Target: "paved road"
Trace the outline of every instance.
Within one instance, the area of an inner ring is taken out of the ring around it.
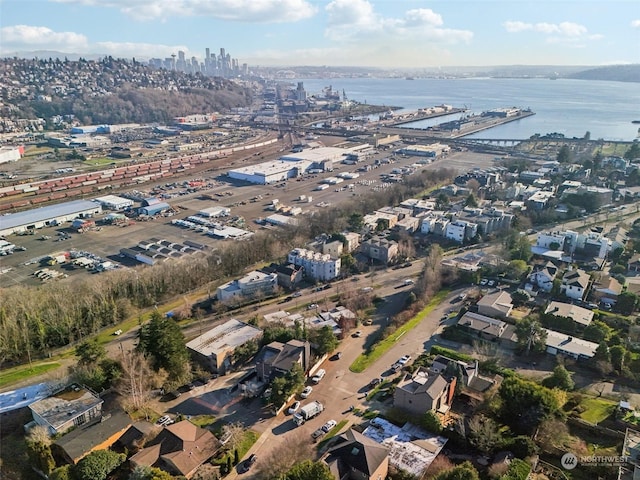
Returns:
[[[247,455],[255,452],[259,459],[253,471],[239,475],[235,471],[230,478],[241,476],[245,478],[254,478],[260,467],[260,459],[267,458],[282,443],[310,441],[310,434],[332,418],[338,422],[344,419],[348,420],[348,425],[360,422],[360,418],[348,412],[349,405],[353,405],[361,410],[378,407],[375,402],[369,402],[365,399],[366,387],[373,378],[383,376],[394,376],[399,374],[388,374],[389,367],[403,355],[410,354],[414,358],[435,343],[433,336],[442,327],[438,324],[443,315],[451,309],[461,307],[453,301],[466,287],[453,292],[414,329],[399,339],[396,344],[363,373],[350,372],[349,367],[363,351],[365,346],[383,326],[383,319],[379,317],[371,327],[358,327],[364,334],[359,338],[351,336],[343,340],[337,350],[342,351],[342,358],[338,360],[327,359],[322,366],[327,373],[324,379],[318,384],[313,386],[313,391],[308,400],[302,400],[303,405],[312,400],[318,400],[326,406],[322,414],[299,427],[295,426],[290,416],[284,413],[265,421],[260,422],[256,427],[263,432],[259,440]]]

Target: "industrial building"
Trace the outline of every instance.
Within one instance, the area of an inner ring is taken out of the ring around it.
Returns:
[[[438,143],[434,144],[426,145],[414,145],[400,149],[399,153],[412,156],[422,156],[435,158],[447,154],[450,150],[450,146]]]
[[[277,160],[231,170],[227,173],[229,177],[235,179],[263,185],[284,181],[290,178],[295,178],[302,175],[310,167],[310,162],[306,161],[291,161]]]
[[[159,202],[159,203],[145,207],[141,207],[139,210],[139,214],[144,215],[151,216],[159,214],[171,208],[170,205],[164,202]]]
[[[81,200],[77,200],[55,205],[46,206],[23,212],[10,214],[2,216],[0,222],[0,235],[4,236],[16,233],[24,232],[50,226],[54,226],[78,218],[88,218],[101,213],[102,209],[101,205],[93,201]]]
[[[216,327],[188,342],[186,346],[194,359],[201,365],[208,370],[214,372],[223,373],[231,366],[232,356],[236,348],[252,340],[260,338],[263,332],[260,329],[235,319],[230,320]]]
[[[7,146],[2,146],[0,149],[0,164],[10,162],[14,162],[20,160],[24,154],[24,146],[11,147]]]
[[[118,211],[127,210],[131,208],[134,204],[133,200],[113,195],[106,195],[106,196],[95,198],[94,201],[102,205],[102,207],[106,209]]]
[[[282,156],[277,160],[231,170],[228,173],[228,177],[257,184],[268,184],[285,181],[290,178],[296,178],[311,170],[328,171],[333,170],[333,163],[342,160],[344,156],[352,152],[352,150],[333,147],[321,147],[323,148],[308,149]]]
[[[224,217],[230,215],[230,209],[226,207],[215,206],[207,208],[198,211],[198,215],[204,217],[209,218]]]

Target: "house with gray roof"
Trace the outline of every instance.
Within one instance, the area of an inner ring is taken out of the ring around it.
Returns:
[[[323,456],[322,461],[327,464],[335,480],[375,480],[387,478],[389,463],[389,448],[352,429],[338,435],[336,444]]]
[[[58,439],[52,444],[52,448],[59,452],[70,464],[75,464],[87,455],[94,451],[107,449],[113,445],[129,428],[133,422],[125,412],[115,412],[111,414],[105,415],[99,423],[89,425],[85,428],[78,428],[64,435]]]
[[[584,327],[588,326],[592,322],[594,315],[593,311],[579,306],[567,303],[555,301],[551,301],[545,310],[545,314],[553,315],[553,316],[570,318],[578,324]]]
[[[596,343],[580,339],[575,337],[551,330],[545,329],[547,333],[546,344],[546,352],[555,355],[561,355],[577,359],[588,359],[593,357],[599,345]]]
[[[225,372],[231,365],[232,356],[236,348],[250,341],[260,339],[263,333],[261,329],[235,319],[231,319],[221,325],[219,325],[188,342],[186,346],[191,355],[198,363],[211,372]]]
[[[275,341],[263,347],[261,351],[257,354],[255,365],[257,376],[260,381],[268,381],[274,376],[279,375],[283,375],[290,371],[297,363],[305,373],[309,371],[311,354],[310,351],[310,343],[307,341],[302,341],[293,339],[285,343]]]
[[[493,293],[488,294],[481,298],[477,303],[478,313],[492,317],[505,318],[511,314],[513,308],[513,304],[511,296],[507,291],[499,290]]]
[[[449,380],[445,379],[442,375],[434,372],[430,372],[424,368],[420,368],[412,375],[408,375],[397,384],[394,394],[393,403],[394,407],[401,408],[415,415],[421,415],[428,411],[436,411],[444,414],[450,408],[456,381],[455,377]]]

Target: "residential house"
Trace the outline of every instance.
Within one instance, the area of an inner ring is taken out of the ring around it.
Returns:
[[[218,287],[217,292],[217,297],[219,301],[223,302],[242,297],[249,298],[259,295],[270,295],[274,293],[278,283],[277,282],[278,278],[276,273],[266,273],[259,271],[253,271],[243,277],[224,284]]]
[[[615,304],[619,295],[623,292],[623,285],[616,279],[608,275],[605,275],[594,284],[594,295],[599,301],[610,304]]]
[[[127,431],[132,424],[131,420],[127,414],[123,412],[116,412],[108,415],[105,415],[99,423],[91,424],[85,428],[78,428],[64,435],[56,440],[52,445],[52,449],[58,452],[71,464],[77,464],[77,462],[93,451],[108,449],[119,440],[122,435]]]
[[[334,444],[321,459],[327,464],[335,480],[382,480],[387,479],[389,463],[389,448],[375,441],[352,429],[350,429],[336,437]]]
[[[164,427],[160,434],[146,446],[128,460],[133,468],[140,466],[155,467],[165,471],[172,475],[180,475],[190,479],[201,465],[216,454],[221,444],[209,430],[196,426],[187,420]]]
[[[577,300],[583,300],[587,291],[589,286],[590,278],[588,274],[582,270],[577,269],[570,272],[565,273],[561,285],[561,292],[565,294],[568,297]]]
[[[428,411],[436,411],[442,413],[446,413],[449,409],[452,401],[455,388],[456,378],[454,377],[448,380],[441,375],[434,372],[430,372],[421,366],[417,371],[412,374],[407,376],[397,384],[394,393],[393,405],[416,415],[421,415]]]
[[[455,377],[460,384],[460,393],[468,397],[483,401],[483,394],[489,389],[496,384],[496,379],[484,376],[479,373],[478,361],[469,362],[465,362],[458,360],[454,360],[438,354],[429,368],[430,372],[441,374],[446,378]]]
[[[397,242],[379,236],[375,236],[370,239],[363,242],[360,247],[362,254],[373,260],[386,264],[394,260],[398,255],[398,246]]]
[[[233,354],[236,348],[250,341],[260,339],[263,333],[261,329],[235,319],[231,319],[226,322],[200,335],[186,344],[188,350],[195,361],[209,371],[219,373],[226,373],[231,366]]]
[[[640,253],[636,253],[631,256],[627,263],[627,271],[630,273],[636,273],[640,272]]]
[[[286,343],[276,342],[275,341],[263,347],[256,357],[255,368],[259,380],[263,381],[267,381],[276,375],[282,375],[290,371],[293,366],[297,364],[301,367],[303,372],[309,372],[311,358],[310,345],[308,341],[291,340]]]
[[[588,326],[592,322],[594,315],[593,311],[579,306],[567,303],[555,301],[551,301],[545,310],[545,314],[553,315],[559,317],[566,317],[571,319],[578,324],[584,327]]]
[[[290,263],[282,265],[280,264],[273,263],[268,266],[261,269],[260,271],[269,274],[275,273],[277,276],[277,281],[278,285],[293,291],[303,280],[304,273],[303,272],[303,268]]]
[[[48,397],[34,402],[29,405],[35,423],[42,426],[46,427],[51,435],[63,434],[72,428],[91,423],[96,423],[101,420],[103,400],[87,388],[76,385],[72,385]]]
[[[486,295],[479,300],[477,304],[479,314],[491,317],[506,318],[512,313],[513,305],[511,295],[506,291],[500,290],[493,293]]]
[[[560,333],[549,329],[545,329],[547,333],[546,342],[546,352],[553,355],[561,355],[576,359],[588,359],[594,356],[595,352],[599,345],[597,343],[591,342]]]
[[[482,339],[490,341],[496,341],[506,348],[514,348],[517,344],[517,338],[514,325],[508,324],[500,320],[473,312],[466,312],[458,321],[458,325],[464,329]]]
[[[543,265],[536,265],[529,277],[529,282],[543,291],[547,292],[551,292],[555,278],[558,272],[558,268],[550,261]]]

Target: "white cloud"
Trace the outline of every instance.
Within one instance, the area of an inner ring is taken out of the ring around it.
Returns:
[[[520,21],[512,21],[510,20],[503,23],[503,26],[508,33],[518,33],[526,31],[531,31],[551,35],[559,35],[565,37],[582,37],[587,35],[588,31],[585,26],[571,22],[562,22],[558,24],[542,22],[536,23],[528,23]]]
[[[636,19],[631,22],[631,26],[634,28],[640,28],[640,19]]]
[[[137,20],[165,20],[172,17],[189,17],[193,16],[217,18],[230,21],[264,23],[296,22],[313,16],[317,10],[312,4],[305,0],[160,0],[52,0],[59,3],[74,4],[85,6],[116,8],[125,14]]]
[[[328,17],[328,25],[325,31],[325,35],[332,40],[341,41],[361,41],[365,39],[381,42],[385,41],[391,43],[402,40],[413,39],[421,39],[444,43],[451,43],[468,42],[474,37],[472,31],[441,28],[444,23],[442,16],[430,9],[421,8],[406,11],[403,17],[395,18],[386,18],[375,12],[372,4],[367,0],[333,0],[325,7]]]
[[[0,28],[0,37],[3,51],[10,51],[24,49],[36,49],[61,50],[71,52],[79,52],[86,51],[88,44],[87,36],[73,32],[56,32],[47,27],[24,25],[16,25]]]

